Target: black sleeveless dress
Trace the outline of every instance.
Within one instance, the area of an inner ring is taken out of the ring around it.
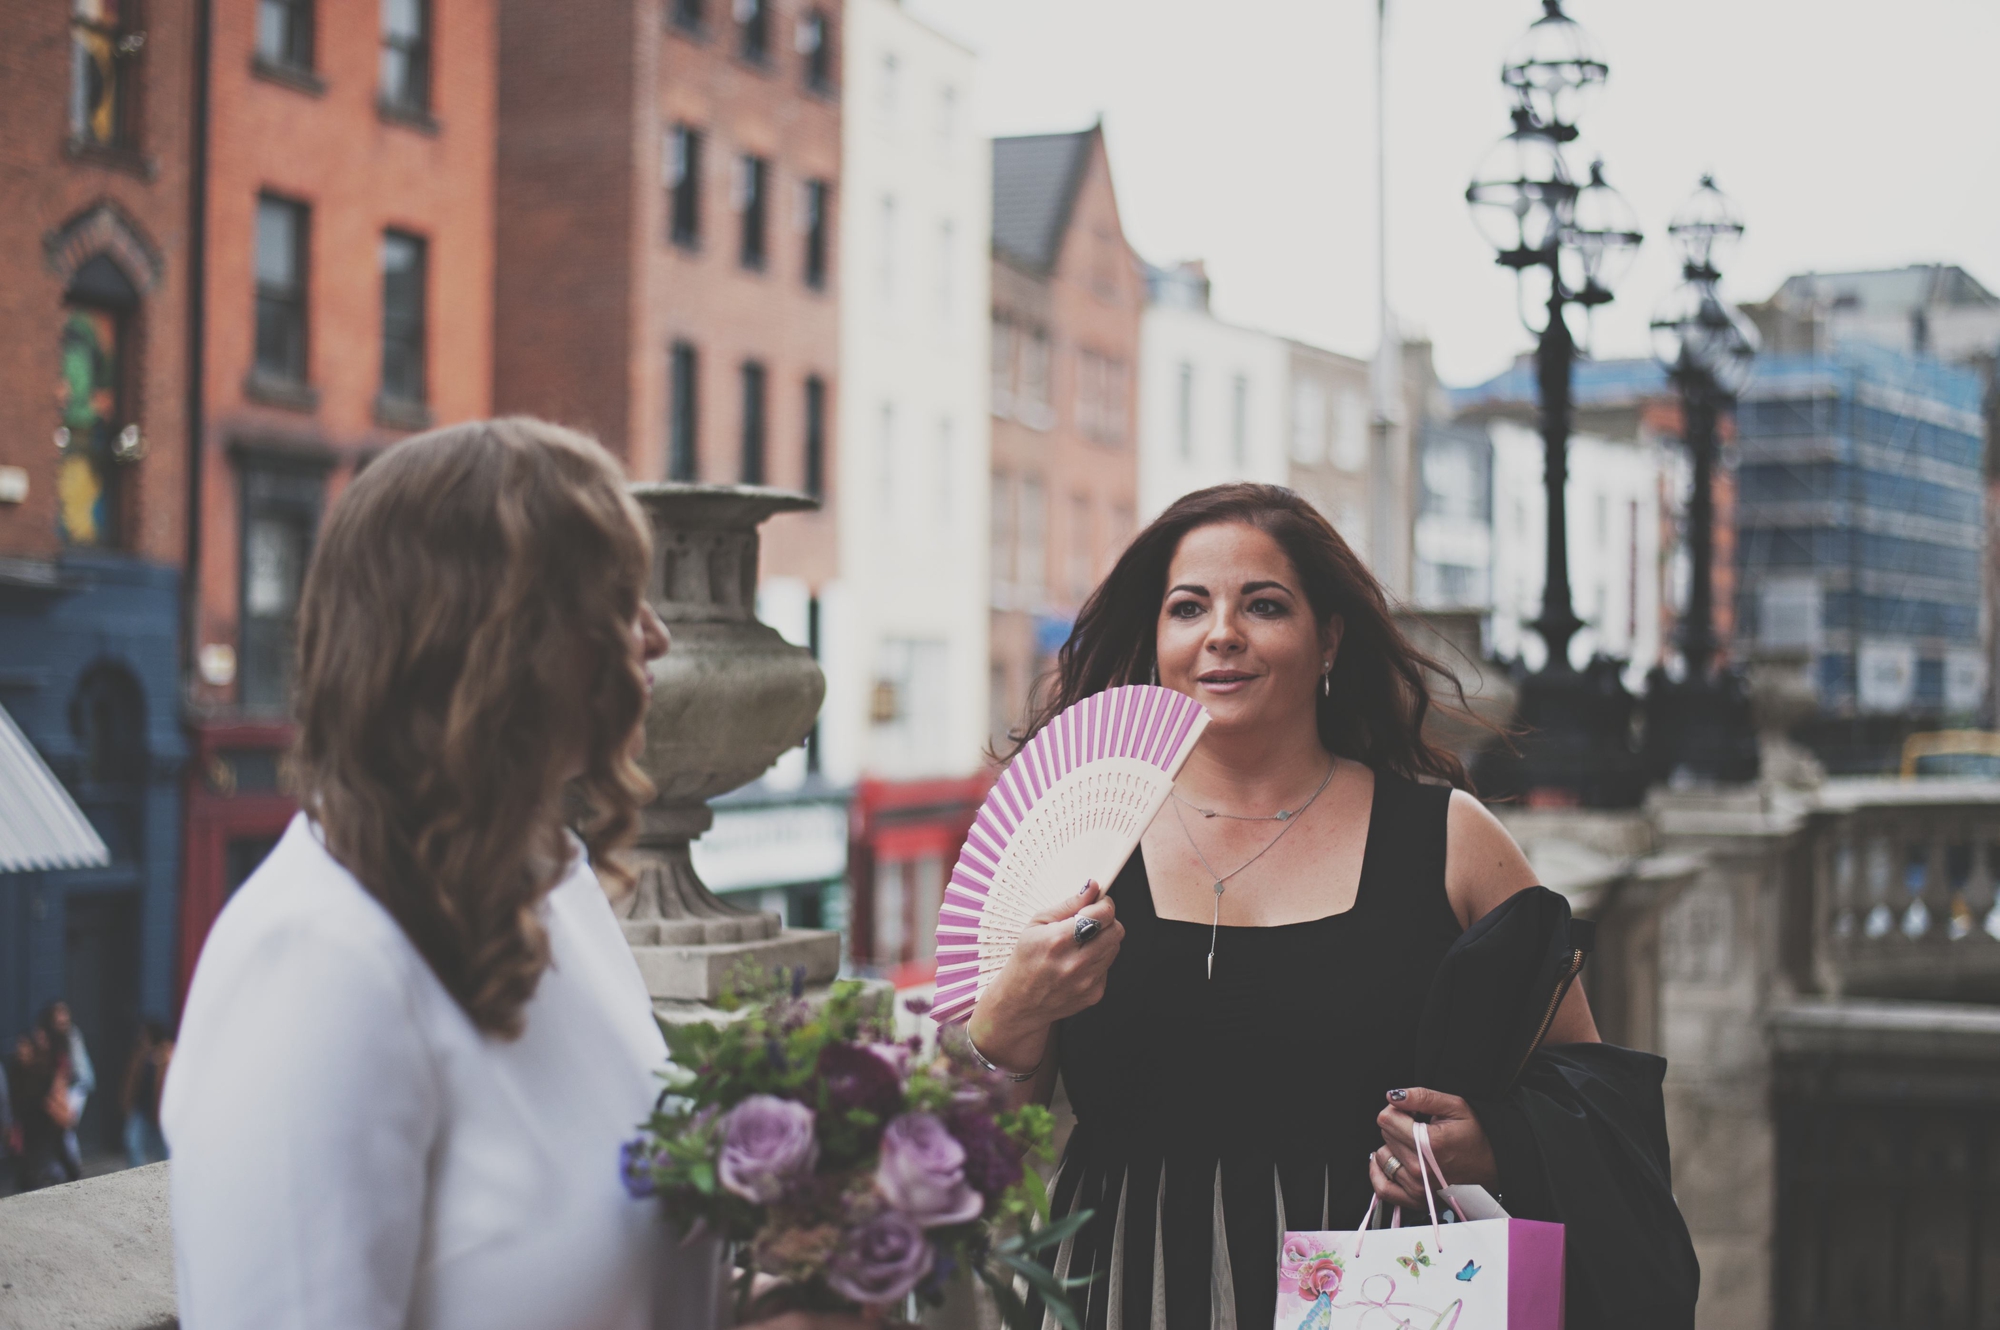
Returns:
[[[1369,1204],[1368,1155],[1381,1144],[1375,1120],[1389,1089],[1410,1083],[1417,1018],[1432,975],[1460,930],[1443,881],[1448,790],[1378,772],[1357,895],[1348,912],[1286,926],[1224,928],[1217,944],[1213,980],[1204,977],[1210,924],[1159,918],[1141,854],[1135,853],[1110,890],[1126,935],[1101,1002],[1058,1026],[1060,1071],[1077,1118],[1051,1193],[1056,1216],[1090,1208],[1096,1217],[1056,1254],[1058,1275],[1100,1277],[1072,1295],[1087,1330],[1261,1330],[1274,1324],[1278,1249],[1284,1230],[1352,1227]]]

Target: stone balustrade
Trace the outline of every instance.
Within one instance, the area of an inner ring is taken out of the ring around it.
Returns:
[[[0,1327],[24,1330],[173,1330],[178,1324],[168,1193],[168,1165],[163,1163],[0,1200]]]
[[[1808,821],[1788,928],[1803,987],[1833,996],[1971,1001],[2000,1001],[2000,781],[1829,781]]]

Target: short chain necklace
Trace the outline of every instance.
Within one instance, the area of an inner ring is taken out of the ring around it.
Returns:
[[[1193,837],[1179,805],[1186,804],[1211,817],[1219,815],[1188,803],[1175,794],[1177,820],[1191,848],[1213,880],[1214,904],[1210,946],[1207,957],[1207,978],[1212,981],[1213,963],[1219,931],[1219,908],[1227,881],[1244,871],[1271,850],[1316,800],[1328,785],[1337,767],[1337,758],[1333,758],[1326,774],[1311,796],[1295,811],[1280,810],[1278,814],[1266,817],[1239,817],[1235,820],[1262,821],[1279,821],[1283,824],[1270,841],[1247,860],[1228,873],[1218,875]]]

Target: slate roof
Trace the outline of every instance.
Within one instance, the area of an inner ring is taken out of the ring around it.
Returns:
[[[1089,156],[1089,144],[1097,131],[1093,128],[1079,132],[999,138],[993,141],[992,236],[995,253],[1037,274],[1052,271]]]
[[[1962,268],[1955,265],[1912,265],[1901,269],[1799,274],[1785,280],[1772,300],[1781,306],[1822,300],[1835,309],[1852,309],[1861,314],[1908,314],[1918,309],[1945,306],[1992,306],[2000,301]]]

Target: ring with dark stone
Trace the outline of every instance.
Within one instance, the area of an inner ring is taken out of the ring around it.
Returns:
[[[1074,926],[1074,934],[1076,942],[1080,946],[1088,943],[1102,928],[1102,924],[1096,919],[1085,916],[1080,916],[1075,919]]]

